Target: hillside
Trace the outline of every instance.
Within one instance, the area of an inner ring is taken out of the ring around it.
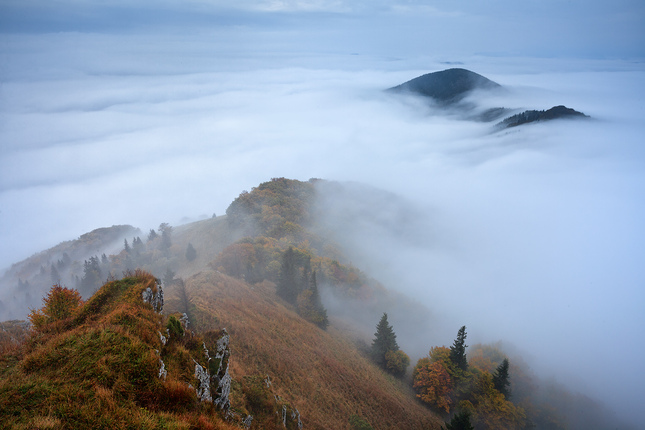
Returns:
[[[528,110],[509,116],[515,109],[504,107],[480,108],[474,98],[466,100],[468,96],[473,94],[477,91],[488,91],[506,88],[499,84],[483,76],[469,70],[458,68],[453,68],[446,70],[430,73],[417,77],[387,90],[389,92],[399,94],[411,94],[431,100],[439,108],[438,112],[448,113],[466,120],[482,122],[490,122],[504,118],[493,127],[495,131],[539,121],[547,121],[562,118],[584,118],[589,116],[575,110],[561,105],[555,106],[547,110]]]
[[[536,377],[520,356],[511,356],[498,345],[474,345],[467,355],[462,347],[462,371],[448,359],[448,347],[428,343],[432,317],[430,311],[409,298],[393,293],[350,262],[357,255],[343,238],[350,230],[359,240],[383,236],[386,245],[388,231],[414,245],[425,225],[414,222],[414,206],[392,194],[362,186],[315,180],[303,181],[275,178],[239,195],[228,208],[227,215],[175,227],[164,224],[149,233],[145,242],[137,236],[103,259],[85,255],[85,264],[72,260],[71,267],[85,267],[84,281],[97,276],[96,271],[111,278],[82,299],[78,294],[57,285],[45,299],[43,308],[30,312],[31,329],[18,320],[0,324],[0,420],[10,428],[192,428],[432,429],[463,411],[470,411],[475,429],[566,428],[601,428],[618,421],[597,402]],[[375,324],[384,311],[396,318],[400,345],[418,345],[427,356],[414,356],[410,367],[397,345],[387,352],[397,352],[400,368],[376,364],[372,342]],[[510,359],[510,399],[493,382],[504,360]],[[62,309],[51,297],[65,291]]]
[[[203,401],[206,391],[218,396],[218,381],[204,377],[200,372],[215,376],[224,375],[227,369],[227,349],[219,347],[228,338],[225,332],[205,332],[202,338],[184,329],[175,317],[163,317],[160,313],[163,306],[163,292],[154,277],[141,271],[120,280],[107,283],[86,302],[79,302],[69,289],[52,290],[47,303],[40,311],[31,313],[32,332],[21,350],[0,356],[0,420],[3,428],[75,429],[98,428],[110,429],[123,428],[184,428],[235,429],[223,419],[228,409],[228,402],[223,397],[221,403]]]
[[[275,285],[267,281],[252,285],[214,271],[207,271],[185,280],[185,287],[191,303],[191,312],[199,331],[227,329],[231,336],[231,374],[234,380],[231,401],[234,409],[239,394],[235,390],[254,380],[270,380],[275,393],[300,411],[304,428],[315,429],[350,429],[349,420],[352,415],[361,416],[376,429],[420,429],[439,428],[440,420],[415,400],[414,394],[404,382],[385,373],[375,365],[340,331],[332,326],[326,331],[321,330],[314,324],[304,321],[291,306],[276,298]],[[167,305],[169,309],[181,309],[177,288],[169,288]]]
[[[496,125],[497,129],[509,128],[540,121],[548,121],[558,119],[588,118],[588,116],[583,113],[561,105],[559,106],[555,106],[547,110],[527,110],[518,114],[508,117]]]
[[[460,68],[453,68],[445,70],[426,74],[389,89],[392,92],[407,92],[416,94],[430,98],[441,104],[449,105],[460,101],[470,93],[476,90],[487,90],[501,88],[499,84],[474,72]]]

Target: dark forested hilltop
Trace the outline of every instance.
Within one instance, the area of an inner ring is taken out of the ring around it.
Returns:
[[[460,101],[471,92],[475,90],[501,88],[501,85],[483,76],[469,70],[461,68],[454,68],[426,74],[389,89],[388,91],[395,92],[407,92],[416,94],[431,98],[442,104],[451,104]]]
[[[547,110],[527,110],[521,113],[508,117],[495,126],[500,129],[514,127],[529,123],[541,121],[547,121],[557,119],[589,118],[583,113],[567,107],[560,105],[551,108]]]
[[[400,94],[411,94],[430,99],[438,108],[437,113],[445,112],[463,119],[484,122],[498,121],[502,118],[507,117],[496,124],[494,130],[499,130],[539,121],[546,121],[563,118],[584,118],[589,117],[581,112],[561,105],[555,106],[547,110],[527,110],[511,116],[506,116],[518,109],[505,107],[479,108],[475,99],[465,99],[477,90],[493,90],[505,88],[499,84],[483,76],[469,70],[460,68],[453,68],[446,70],[425,74],[404,83],[388,89],[388,92]]]

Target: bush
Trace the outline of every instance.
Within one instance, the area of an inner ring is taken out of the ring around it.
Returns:
[[[391,373],[396,376],[400,377],[404,375],[406,370],[410,363],[410,357],[401,350],[393,351],[386,351],[385,357],[386,365],[386,369]]]
[[[352,430],[373,430],[373,427],[363,418],[355,414],[350,416],[349,421]]]
[[[41,330],[50,323],[68,318],[78,309],[83,302],[80,293],[74,289],[68,289],[57,284],[52,287],[50,291],[43,300],[44,306],[38,310],[32,310],[28,316],[28,318],[36,330]]]

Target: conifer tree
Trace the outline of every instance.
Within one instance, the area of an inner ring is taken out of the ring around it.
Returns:
[[[497,368],[493,376],[493,380],[494,388],[504,395],[507,400],[508,400],[510,396],[510,392],[509,388],[510,384],[509,377],[509,361],[506,357],[502,362]]]
[[[197,256],[197,253],[195,249],[192,244],[193,243],[189,243],[185,254],[186,259],[190,262],[194,261]]]
[[[168,267],[163,277],[163,285],[167,287],[168,286],[169,286],[175,282],[175,272],[173,271]]]
[[[309,287],[298,296],[298,310],[299,314],[309,321],[314,323],[324,330],[328,327],[329,323],[328,319],[327,312],[322,303],[317,286],[316,275],[315,271],[310,275]]]
[[[446,430],[475,430],[470,421],[470,413],[466,410],[461,412],[454,415],[451,420],[450,423],[446,423]]]
[[[84,274],[81,280],[81,286],[82,290],[86,293],[91,293],[100,286],[101,282],[101,275],[102,277],[98,256],[93,256],[88,260],[84,260]]]
[[[54,264],[52,263],[50,270],[51,274],[51,278],[52,284],[59,284],[61,280],[61,278],[58,270]]]
[[[154,241],[158,236],[154,229],[150,229],[150,231],[148,237],[148,241]]]
[[[458,368],[466,372],[468,368],[467,356],[465,351],[468,345],[465,344],[466,334],[466,326],[462,326],[458,332],[457,338],[455,339],[454,343],[450,348],[450,359],[453,364]]]
[[[393,327],[389,325],[386,313],[385,312],[377,325],[377,329],[372,343],[372,347],[371,351],[373,360],[382,367],[385,368],[387,361],[385,356],[388,351],[398,351],[399,349]]]
[[[280,272],[277,287],[277,294],[289,303],[296,304],[299,291],[299,286],[297,278],[297,272],[295,252],[291,246],[283,253]]]
[[[127,239],[124,239],[124,248],[125,252],[129,254],[131,251],[130,245],[128,243]]]
[[[159,225],[159,230],[161,234],[161,249],[165,252],[169,250],[172,245],[171,236],[172,231],[172,227],[167,223],[163,223]]]

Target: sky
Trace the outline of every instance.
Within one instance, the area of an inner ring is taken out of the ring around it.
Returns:
[[[544,372],[559,368],[558,378],[614,401],[612,405],[621,415],[634,412],[645,395],[644,355],[645,277],[642,261],[645,254],[645,4],[641,1],[548,0],[506,1],[235,1],[116,1],[112,2],[0,0],[0,267],[6,267],[35,253],[104,225],[129,224],[144,229],[222,214],[238,194],[274,177],[355,181],[395,193],[413,203],[423,215],[410,228],[417,240],[380,230],[376,240],[369,227],[344,235],[365,269],[389,286],[419,299],[455,329],[466,323],[473,340],[509,340],[533,355],[533,367]],[[466,67],[503,85],[509,92],[473,98],[477,106],[543,110],[562,103],[592,116],[589,121],[539,124],[494,134],[488,125],[443,115],[421,100],[384,94],[383,90],[420,75],[451,67]],[[451,338],[436,340],[450,345]]]

